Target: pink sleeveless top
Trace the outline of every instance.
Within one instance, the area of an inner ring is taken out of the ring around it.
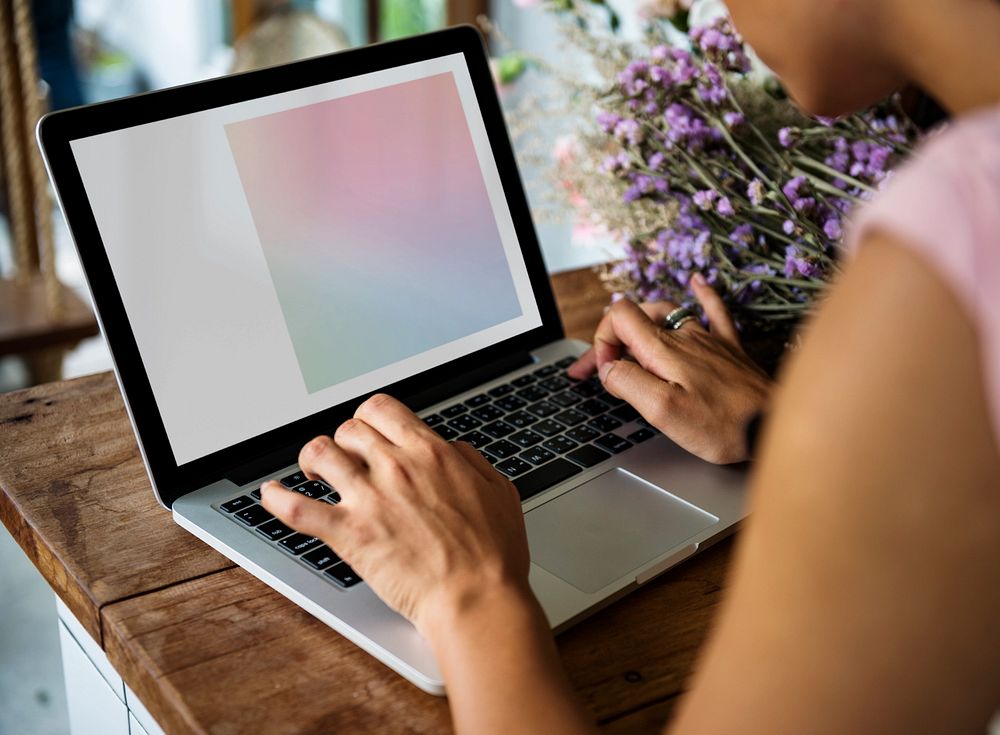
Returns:
[[[1000,437],[1000,110],[999,106],[961,118],[931,137],[885,186],[884,190],[860,210],[849,231],[846,246],[849,254],[855,252],[868,231],[874,229],[893,233],[920,255],[945,281],[964,308],[978,331],[981,346],[982,370],[996,437]]]

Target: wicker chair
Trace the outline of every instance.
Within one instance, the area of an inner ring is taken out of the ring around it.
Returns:
[[[63,356],[83,339],[98,334],[97,323],[89,307],[56,277],[51,200],[45,170],[34,139],[34,126],[43,111],[37,54],[29,0],[0,0],[0,153],[0,181],[3,185],[13,245],[15,270],[12,277],[0,278],[0,357],[16,355],[25,360],[32,384],[61,378]]]

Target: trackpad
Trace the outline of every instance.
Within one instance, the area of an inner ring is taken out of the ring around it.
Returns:
[[[584,592],[593,593],[685,542],[718,521],[716,517],[621,468],[608,471],[526,514],[525,518],[533,562]]]

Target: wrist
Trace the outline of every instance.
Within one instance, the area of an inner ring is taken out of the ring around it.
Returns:
[[[489,583],[476,582],[468,585],[453,584],[430,596],[424,603],[415,624],[434,649],[447,646],[448,642],[471,634],[477,636],[490,629],[513,628],[540,622],[547,628],[543,613],[526,580],[522,581],[507,580]]]

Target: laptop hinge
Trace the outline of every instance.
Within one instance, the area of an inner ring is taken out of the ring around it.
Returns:
[[[405,398],[404,402],[415,411],[420,410],[519,368],[532,363],[533,359],[529,350],[514,353],[470,371],[463,373],[460,377],[441,383],[433,388]],[[283,448],[233,469],[225,474],[225,478],[240,486],[280,470],[296,462],[300,445]],[[348,411],[341,420],[345,420],[350,416]],[[334,425],[327,430],[331,432],[335,429]]]

